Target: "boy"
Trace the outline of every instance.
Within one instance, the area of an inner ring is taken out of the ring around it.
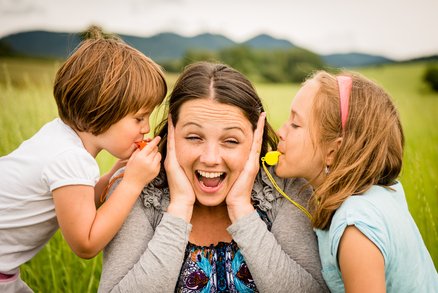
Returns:
[[[58,71],[55,79],[54,94],[60,117],[46,124],[32,137],[20,145],[16,150],[0,159],[0,177],[2,181],[0,188],[0,292],[32,291],[19,277],[19,266],[33,257],[60,227],[64,237],[73,251],[82,258],[91,258],[98,254],[117,232],[125,220],[143,187],[159,173],[161,157],[156,145],[161,138],[155,136],[142,151],[135,146],[149,131],[149,116],[153,109],[163,101],[167,91],[163,73],[158,65],[138,51],[115,38],[104,38],[99,28],[93,27],[88,33],[89,39],[84,40]],[[100,207],[98,199],[114,172],[126,163],[126,168],[122,182],[109,200]],[[109,173],[99,178],[99,169],[95,158],[102,149],[120,159]]]

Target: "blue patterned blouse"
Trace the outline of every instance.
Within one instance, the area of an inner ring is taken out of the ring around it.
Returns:
[[[190,293],[239,292],[259,292],[257,289],[244,259],[237,244],[233,240],[229,243],[221,242],[216,245],[204,246],[198,246],[189,242],[185,251],[185,258],[181,269],[180,276],[175,291],[181,293]],[[265,213],[256,207],[259,215],[267,225],[269,230],[271,225]]]

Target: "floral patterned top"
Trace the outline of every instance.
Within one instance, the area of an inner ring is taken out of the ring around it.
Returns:
[[[198,246],[189,242],[186,247],[184,260],[175,292],[182,293],[202,293],[225,292],[259,292],[237,244],[232,240],[230,243],[220,242],[216,245],[204,246]],[[267,225],[269,230],[271,225],[268,218],[264,212],[256,208],[260,216]]]

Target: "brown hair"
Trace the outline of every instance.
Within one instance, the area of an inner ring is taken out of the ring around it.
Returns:
[[[186,67],[179,77],[169,98],[168,105],[170,114],[175,125],[178,121],[180,108],[185,102],[196,99],[213,99],[218,102],[238,107],[249,121],[255,131],[259,116],[264,110],[261,100],[251,82],[242,74],[236,70],[226,65],[207,62],[197,62]],[[264,128],[261,156],[263,156],[271,149],[275,149],[278,141],[278,138],[270,124],[266,121]],[[161,146],[165,146],[167,134],[167,117],[156,128],[156,135],[162,136]],[[165,158],[165,147],[160,147]]]
[[[329,226],[333,215],[336,210],[350,195],[363,193],[373,185],[380,185],[386,187],[394,184],[401,170],[404,144],[404,136],[398,112],[389,95],[380,87],[373,82],[358,74],[345,72],[339,75],[352,77],[352,88],[350,97],[347,122],[343,130],[341,124],[339,90],[336,77],[323,71],[319,71],[311,77],[321,85],[314,100],[311,117],[312,137],[318,151],[325,153],[329,144],[334,142],[338,138],[342,136],[342,140],[329,172],[322,184],[317,187],[311,200],[311,204],[313,211],[313,224],[316,228],[325,229]],[[321,172],[325,166],[321,165]]]
[[[167,87],[162,70],[156,63],[137,50],[131,47],[115,36],[102,33],[100,29],[93,27],[83,35],[89,38],[81,42],[77,48],[56,73],[54,88],[54,95],[58,108],[58,112],[61,119],[75,130],[87,132],[98,135],[106,131],[112,125],[130,113],[135,113],[144,108],[152,109],[163,101],[167,91]]]

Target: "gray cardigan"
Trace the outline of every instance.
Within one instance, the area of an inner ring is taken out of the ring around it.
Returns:
[[[266,212],[272,224],[271,232],[256,211],[240,219],[226,229],[238,245],[257,287],[260,292],[328,292],[322,277],[316,237],[312,229],[309,219],[297,208],[275,190],[262,169],[256,178],[252,194],[252,199],[257,207]],[[103,268],[98,292],[174,292],[184,258],[185,251],[192,225],[165,212],[169,202],[168,187],[159,187],[165,179],[162,173],[152,183],[145,187],[127,219],[119,232],[104,250]],[[302,179],[280,179],[274,175],[276,182],[289,196],[302,205],[306,206],[310,194],[308,190],[298,193],[304,184]]]

